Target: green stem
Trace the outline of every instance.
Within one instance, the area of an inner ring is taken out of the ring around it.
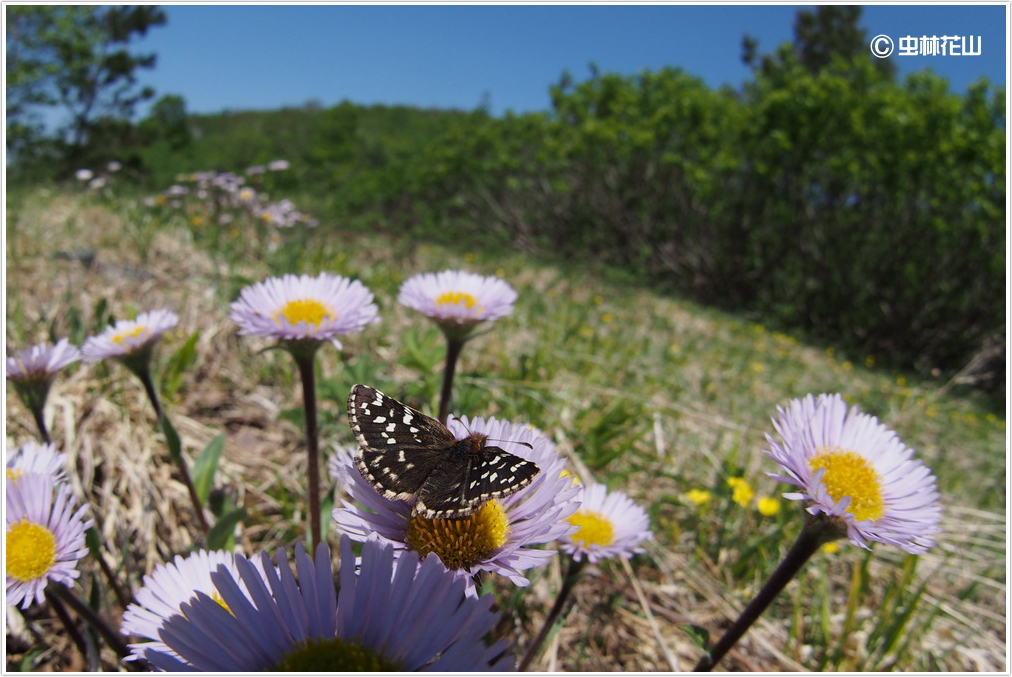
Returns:
[[[293,353],[301,376],[304,407],[308,461],[309,505],[312,545],[314,552],[316,547],[321,541],[320,482],[317,419],[317,408],[315,392],[314,353],[298,354]]]
[[[464,344],[464,339],[452,336],[447,333],[447,352],[444,370],[444,377],[440,401],[438,419],[445,425],[448,417],[455,367]]]
[[[570,559],[570,563],[555,601],[538,634],[529,646],[517,668],[518,672],[526,671],[539,652],[545,640],[559,618],[571,593],[579,579],[581,570],[586,562]]]
[[[809,518],[794,544],[759,592],[712,649],[699,660],[693,671],[710,671],[726,654],[759,617],[793,577],[799,572],[801,568],[823,544],[841,537],[846,534],[846,527],[841,525],[836,519],[821,515]]]

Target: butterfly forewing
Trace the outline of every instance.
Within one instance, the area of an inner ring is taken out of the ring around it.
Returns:
[[[531,483],[539,471],[535,464],[495,447],[485,447],[485,435],[473,434],[463,440],[457,440],[443,424],[368,386],[356,385],[351,391],[348,404],[349,423],[361,447],[354,460],[361,473],[385,497],[393,499],[416,500],[413,512],[429,518],[463,517],[473,513],[485,502],[512,494]]]
[[[367,386],[356,385],[350,395],[348,405],[349,423],[360,445],[360,450],[355,459],[357,467],[371,483],[389,498],[405,499],[414,496],[444,456],[444,450],[456,441],[448,429],[437,421]]]

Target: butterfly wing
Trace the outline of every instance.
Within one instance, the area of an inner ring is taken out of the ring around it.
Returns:
[[[361,447],[355,458],[356,465],[364,477],[385,497],[393,499],[410,499],[416,495],[435,469],[445,459],[448,449],[457,442],[451,432],[439,422],[368,386],[354,385],[347,402],[349,423]]]
[[[540,471],[537,465],[520,457],[493,446],[484,446],[484,436],[475,435],[458,443],[471,445],[462,464],[442,463],[435,468],[419,493],[412,513],[431,519],[465,517],[474,513],[486,502],[511,495],[529,485]]]

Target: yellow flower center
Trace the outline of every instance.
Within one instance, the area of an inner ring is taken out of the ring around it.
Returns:
[[[441,518],[431,519],[418,516],[412,517],[409,522],[406,540],[411,547],[423,557],[431,552],[435,552],[449,569],[468,569],[505,544],[509,531],[509,523],[504,509],[498,501],[493,500],[484,504],[476,513],[464,518]]]
[[[14,468],[6,468],[6,478],[12,480],[16,482],[22,476],[22,471],[18,469]]]
[[[586,548],[594,544],[604,547],[614,542],[614,524],[604,515],[595,511],[587,510],[579,510],[568,518],[569,522],[580,529],[569,537],[581,547]]]
[[[128,339],[134,339],[142,337],[148,333],[148,327],[141,325],[139,325],[131,330],[126,330],[117,334],[112,337],[112,341],[117,344],[120,344],[124,342]]]
[[[11,525],[6,534],[5,552],[6,560],[6,575],[23,582],[39,579],[46,574],[55,562],[56,552],[56,537],[47,527],[23,519]]]
[[[215,589],[211,594],[211,598],[232,615],[234,616],[226,602],[223,599],[219,592]]]
[[[296,325],[300,322],[305,322],[308,326],[317,327],[322,324],[324,320],[332,319],[336,316],[330,309],[321,302],[315,299],[298,299],[286,303],[275,315],[274,320],[280,323],[281,316],[292,325]]]
[[[884,515],[884,503],[881,478],[873,466],[863,457],[855,452],[845,451],[836,447],[822,447],[817,450],[817,455],[810,459],[809,464],[813,472],[825,468],[823,482],[834,503],[849,495],[851,501],[847,510],[858,520],[877,520]]]
[[[268,671],[281,672],[398,672],[402,667],[384,656],[362,646],[355,640],[348,641],[336,637],[323,639],[310,639],[303,642],[289,652],[276,664],[270,667]]]
[[[447,291],[438,295],[435,300],[437,305],[458,305],[462,303],[468,309],[474,308],[478,302],[476,297],[469,293],[454,291]]]

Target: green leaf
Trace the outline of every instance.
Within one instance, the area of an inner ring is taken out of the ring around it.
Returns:
[[[692,641],[698,646],[705,651],[709,651],[709,631],[699,626],[691,625],[683,626],[683,629]]]
[[[209,550],[228,549],[234,542],[233,532],[236,524],[247,517],[247,513],[244,508],[236,508],[220,518],[210,530],[207,536],[207,545]]]
[[[183,382],[183,374],[196,362],[196,344],[200,336],[200,332],[194,332],[183,345],[178,348],[168,359],[161,378],[163,395],[170,398],[177,393]]]
[[[169,448],[170,455],[173,461],[177,463],[181,462],[182,458],[182,450],[181,439],[167,416],[163,415],[161,422],[163,431],[166,437],[166,442]]]
[[[220,433],[208,443],[195,462],[192,472],[193,483],[197,494],[202,503],[206,503],[213,485],[214,477],[222,454],[224,449],[225,439],[224,433]]]

